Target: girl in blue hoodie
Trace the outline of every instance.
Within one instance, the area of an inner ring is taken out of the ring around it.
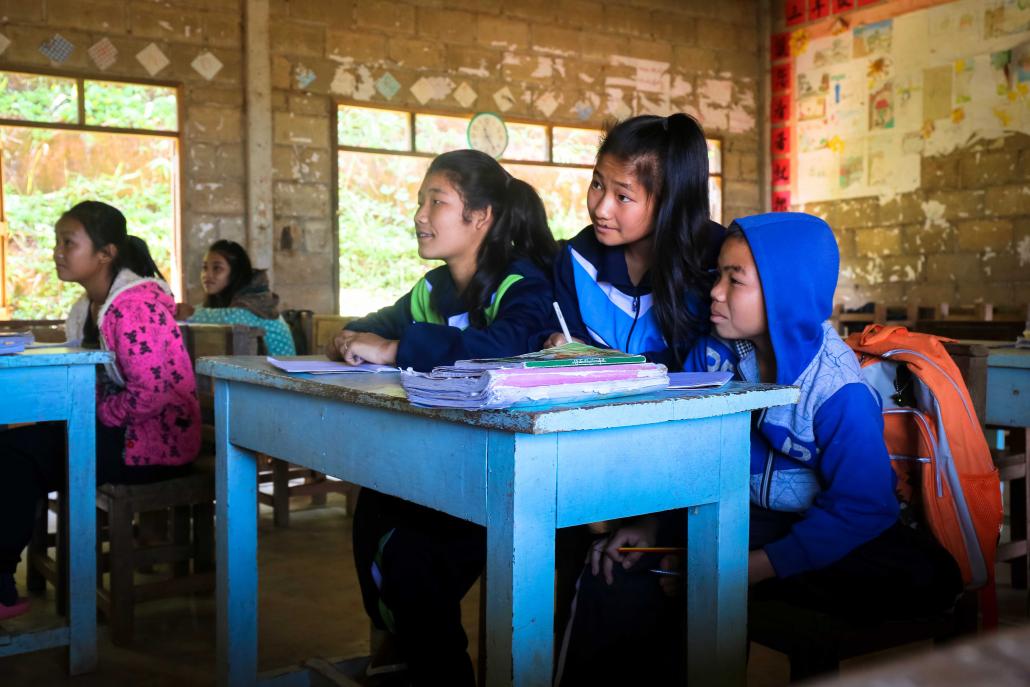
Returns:
[[[876,392],[865,384],[856,356],[828,322],[838,275],[839,255],[833,232],[822,219],[799,213],[772,213],[736,220],[725,239],[718,260],[719,277],[711,292],[710,319],[715,333],[699,339],[684,360],[685,370],[733,370],[739,380],[798,386],[801,394],[797,404],[769,408],[753,418],[751,436],[749,600],[774,599],[865,622],[928,616],[952,606],[963,588],[959,566],[929,534],[900,524],[894,474],[884,441],[881,410]],[[679,561],[619,552],[620,547],[645,547],[682,537],[682,519],[649,516],[629,521],[592,547],[588,569],[581,575],[575,613],[563,648],[559,684],[620,683],[620,667],[604,659],[615,651],[627,652],[650,673],[625,676],[654,685],[676,675],[682,667],[683,637],[678,605],[663,597],[676,577],[654,576],[648,569],[675,569]]]
[[[724,228],[709,219],[709,175],[707,145],[701,126],[687,114],[677,113],[667,117],[644,115],[623,121],[607,132],[599,148],[586,203],[592,224],[564,245],[554,266],[555,295],[574,339],[645,356],[677,370],[682,364],[681,356],[698,336],[707,331],[707,295]],[[565,339],[554,319],[543,345],[559,345]]]
[[[433,160],[419,190],[414,229],[421,258],[443,260],[395,304],[351,323],[329,344],[328,357],[355,364],[365,361],[424,370],[470,358],[507,356],[526,353],[552,312],[552,291],[546,271],[558,247],[548,227],[543,203],[532,187],[508,174],[493,158],[476,150],[446,152]],[[469,522],[365,488],[358,499],[353,526],[353,550],[365,608],[375,626],[389,634],[368,668],[368,677],[403,669],[412,685],[474,686],[475,682],[460,614],[460,601],[484,569],[486,550],[485,529]]]

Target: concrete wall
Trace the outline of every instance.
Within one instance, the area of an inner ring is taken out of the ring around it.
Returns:
[[[724,0],[718,3],[680,0],[270,0],[275,236],[275,286],[286,307],[307,307],[324,312],[334,309],[335,251],[332,130],[334,102],[349,101],[460,113],[503,109],[494,94],[506,87],[513,96],[504,114],[545,122],[597,126],[605,117],[684,110],[700,117],[708,134],[724,140],[724,219],[759,211],[759,88],[761,68],[758,5],[754,0]],[[199,264],[206,246],[218,236],[246,242],[245,151],[243,0],[39,0],[16,2],[0,0],[0,32],[13,42],[0,57],[0,68],[54,68],[36,48],[56,31],[77,45],[70,61],[55,68],[72,75],[146,77],[134,55],[153,40],[172,61],[156,78],[182,82],[184,102],[183,263],[191,296],[198,298]],[[119,49],[118,63],[102,73],[86,54],[86,48],[105,36]],[[207,49],[226,65],[213,81],[207,82],[190,67],[191,60]],[[389,99],[375,86],[388,73],[400,88]],[[477,96],[466,108],[454,96],[468,86]],[[412,88],[420,82],[432,96],[421,102]]]

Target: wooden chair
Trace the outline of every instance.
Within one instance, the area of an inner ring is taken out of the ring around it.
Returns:
[[[942,302],[929,317],[925,313],[913,324],[913,330],[959,340],[1015,341],[1030,319],[1030,309],[1026,304],[1007,308],[987,303],[981,303],[970,306],[956,306]]]
[[[101,485],[97,487],[98,530],[98,607],[105,615],[111,627],[112,640],[117,644],[131,643],[135,603],[214,588],[214,503],[215,495],[213,455],[203,450],[193,472],[185,476],[142,485]],[[67,518],[59,497],[55,505],[58,513],[58,527],[54,536],[47,532],[47,511],[43,508],[29,551],[28,586],[31,591],[42,591],[49,580],[57,590],[59,612],[65,607],[64,596],[66,588],[65,537]],[[182,323],[180,327],[185,347],[193,362],[206,355],[230,355],[237,352],[256,353],[260,348],[262,329],[236,325],[215,325]],[[198,375],[197,383],[201,406],[203,432],[213,445],[213,398],[209,379]],[[137,570],[170,564],[170,577],[156,581],[136,581]],[[47,550],[54,545],[55,554],[52,559]],[[109,572],[107,587],[103,572]]]
[[[346,507],[348,511],[352,510],[357,488],[353,484],[341,481],[316,471],[291,464],[285,460],[265,456],[259,465],[259,503],[272,507],[274,524],[278,527],[288,527],[290,519],[290,498],[308,496],[312,506],[326,505],[328,493],[342,493],[346,498]],[[316,314],[304,320],[312,327],[307,339],[312,345],[307,351],[298,350],[298,354],[321,354],[325,346],[338,331],[355,318],[345,316]],[[271,490],[260,490],[261,485],[271,485]]]
[[[889,621],[872,625],[859,625],[826,613],[799,607],[780,601],[762,601],[749,603],[749,632],[751,640],[786,655],[790,663],[790,678],[792,682],[838,672],[840,662],[847,659],[912,643],[931,640],[937,643],[944,643],[965,635],[974,634],[978,628],[979,599],[977,592],[965,592],[952,611],[929,618],[910,621]],[[986,363],[988,351],[982,346],[949,342],[946,347],[964,377],[975,409],[982,423],[986,405]],[[985,606],[985,615],[992,612],[993,596]]]

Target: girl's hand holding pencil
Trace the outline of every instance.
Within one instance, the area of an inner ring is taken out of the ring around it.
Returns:
[[[610,537],[596,541],[590,551],[589,558],[592,574],[596,575],[603,571],[606,583],[610,585],[614,582],[613,567],[617,562],[624,569],[629,569],[637,563],[647,550],[655,548],[654,545],[658,523],[657,519],[653,517],[639,518],[628,525],[617,529]]]
[[[550,348],[559,346],[565,343],[576,342],[585,343],[571,335],[559,304],[555,301],[553,306],[562,330],[561,332],[554,332],[544,341],[543,348]]]

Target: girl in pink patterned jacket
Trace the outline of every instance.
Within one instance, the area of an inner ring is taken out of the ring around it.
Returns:
[[[57,223],[54,261],[59,279],[81,284],[87,292],[73,307],[65,323],[69,345],[99,348],[113,352],[116,359],[98,372],[96,441],[97,483],[134,484],[151,482],[186,474],[200,447],[200,415],[192,366],[173,316],[175,301],[142,240],[127,234],[123,213],[104,203],[86,200],[67,211]],[[65,430],[62,423],[41,423],[0,432],[0,620],[27,611],[28,601],[18,597],[13,576],[22,551],[30,539],[37,501],[62,485],[65,460]]]

